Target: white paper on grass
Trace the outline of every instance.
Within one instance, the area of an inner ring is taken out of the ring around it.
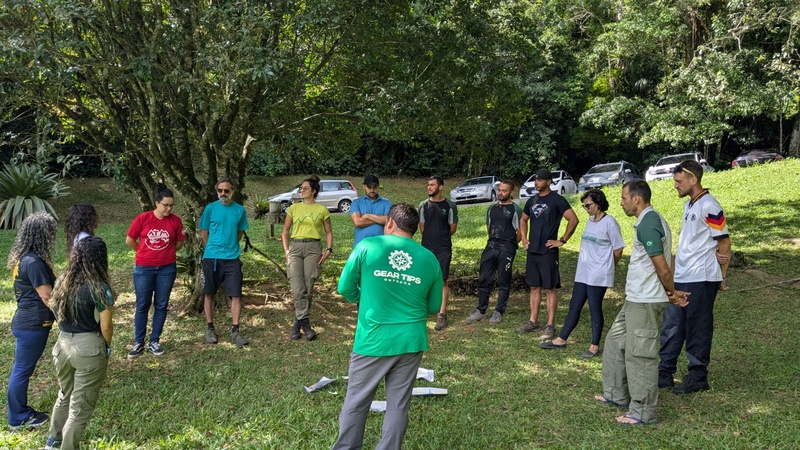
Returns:
[[[337,379],[335,378],[333,379],[323,376],[319,381],[310,386],[304,386],[305,390],[309,393],[311,393],[335,381]]]
[[[427,369],[420,367],[418,369],[416,378],[419,379],[424,379],[430,382],[434,382],[434,370],[432,369]]]
[[[447,395],[449,391],[445,388],[427,387],[417,387],[412,389],[412,396],[440,395]]]
[[[387,402],[385,401],[372,401],[371,405],[370,406],[370,411],[381,412],[385,412],[387,407]]]

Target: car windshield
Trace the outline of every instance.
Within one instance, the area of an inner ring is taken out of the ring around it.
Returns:
[[[673,155],[662,158],[657,162],[656,166],[660,166],[674,164],[678,164],[684,161],[689,160],[694,160],[695,158],[693,154],[684,154],[682,155]]]
[[[471,186],[478,185],[491,184],[492,182],[492,177],[478,177],[480,178],[475,178],[466,180],[461,186]]]
[[[595,174],[600,173],[615,172],[620,170],[620,164],[617,163],[613,164],[605,164],[592,167],[586,174]]]

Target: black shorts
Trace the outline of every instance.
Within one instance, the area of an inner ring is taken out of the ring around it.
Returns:
[[[526,282],[529,287],[541,287],[548,290],[561,287],[560,281],[559,264],[559,257],[558,253],[550,253],[544,254],[528,253],[526,265]]]
[[[202,260],[201,293],[212,295],[216,293],[220,285],[224,285],[226,293],[229,297],[241,297],[243,277],[242,272],[242,263],[238,258],[233,260],[223,259],[204,259]]]
[[[438,261],[440,265],[443,280],[448,280],[452,254],[452,249],[440,249],[432,252]]]

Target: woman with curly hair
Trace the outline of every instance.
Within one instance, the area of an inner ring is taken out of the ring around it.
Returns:
[[[69,207],[67,211],[67,217],[64,225],[66,241],[66,254],[68,259],[72,250],[78,242],[86,237],[93,235],[98,226],[98,218],[96,210],[92,204],[76,204]]]
[[[290,334],[292,340],[300,339],[302,330],[306,340],[314,340],[317,334],[311,327],[309,320],[313,287],[321,272],[321,266],[332,254],[333,238],[329,210],[315,201],[320,189],[320,179],[315,175],[301,182],[300,193],[303,202],[292,204],[286,211],[282,240],[287,260],[287,272],[290,283],[295,306],[295,322]],[[321,240],[324,234],[326,241],[326,249],[322,251]]]
[[[560,349],[566,347],[566,340],[577,325],[583,307],[588,299],[592,329],[591,343],[588,350],[579,357],[583,359],[591,358],[600,354],[599,345],[604,325],[604,318],[602,310],[602,301],[607,289],[614,285],[614,273],[625,246],[618,223],[614,218],[606,213],[610,205],[603,191],[592,188],[581,196],[582,206],[590,217],[582,236],[579,252],[574,285],[568,313],[559,337],[539,345],[546,349]]]
[[[44,351],[55,318],[48,305],[55,280],[53,269],[53,262],[57,224],[52,216],[44,212],[37,212],[26,217],[20,227],[8,257],[7,266],[12,272],[14,292],[17,300],[17,307],[11,323],[11,332],[16,339],[14,360],[8,384],[7,396],[8,410],[7,423],[13,429],[24,427],[37,427],[46,423],[49,418],[45,412],[36,411],[28,405],[28,385],[37,363]]]
[[[51,300],[51,306],[56,315],[60,334],[52,352],[59,384],[59,394],[52,411],[52,418],[46,448],[58,448],[59,444],[61,449],[78,449],[89,420],[95,408],[101,386],[105,380],[113,332],[112,309],[115,299],[109,284],[107,247],[101,238],[90,236],[79,242],[73,251],[66,272],[59,278]]]
[[[170,294],[176,277],[176,253],[184,244],[185,236],[181,219],[172,212],[174,204],[174,193],[163,184],[159,183],[156,188],[154,196],[155,210],[141,213],[134,219],[127,233],[126,244],[136,252],[133,270],[133,282],[136,295],[136,308],[134,320],[134,344],[127,357],[133,360],[145,351],[145,338],[149,311],[152,303],[154,307],[151,332],[147,349],[155,356],[160,356],[165,352],[160,345],[160,338],[166,318]]]

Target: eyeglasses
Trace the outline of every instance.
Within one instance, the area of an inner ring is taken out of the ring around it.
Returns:
[[[311,190],[311,187],[305,186],[301,187],[300,186],[300,191]]]
[[[168,209],[172,209],[174,207],[174,203],[169,203],[157,202],[159,203],[164,207]]]
[[[592,205],[595,205],[595,203],[586,203],[582,205],[584,209],[588,210]]]
[[[227,194],[231,192],[231,190],[229,189],[217,189],[218,194],[219,193],[223,193]]]

